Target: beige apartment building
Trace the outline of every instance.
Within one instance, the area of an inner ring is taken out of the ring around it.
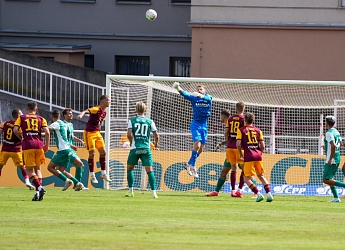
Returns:
[[[190,28],[192,28],[192,50],[191,54],[192,62],[191,77],[211,77],[257,79],[290,79],[313,80],[345,80],[345,0],[339,0],[211,0],[192,0]]]

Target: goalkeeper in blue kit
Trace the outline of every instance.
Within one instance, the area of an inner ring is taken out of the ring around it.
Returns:
[[[212,101],[212,96],[206,93],[206,89],[204,85],[197,85],[197,92],[189,93],[185,92],[180,86],[179,82],[175,82],[173,86],[184,98],[190,101],[192,105],[193,115],[193,119],[190,125],[190,129],[192,134],[193,148],[191,156],[189,160],[185,165],[188,174],[197,178],[198,176],[196,168],[196,161],[197,159],[204,149],[207,140],[208,132],[208,119],[211,115]]]

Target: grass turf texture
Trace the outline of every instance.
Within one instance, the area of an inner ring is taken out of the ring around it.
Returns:
[[[158,192],[159,199],[154,199],[149,191],[135,191],[135,198],[125,198],[126,191],[89,190],[80,192],[69,190],[62,192],[60,188],[48,189],[43,201],[39,202],[30,201],[34,193],[24,188],[8,188],[0,187],[2,201],[0,205],[1,216],[0,231],[0,249],[7,249],[195,249],[344,249],[345,226],[345,203],[329,203],[330,197],[310,197],[276,196],[272,203],[263,202],[257,203],[247,194],[243,199],[231,198],[229,194],[222,193],[217,197],[204,197],[203,193],[179,192]]]

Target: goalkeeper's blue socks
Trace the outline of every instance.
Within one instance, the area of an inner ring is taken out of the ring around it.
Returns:
[[[196,159],[197,159],[199,155],[198,152],[193,150],[192,153],[190,160],[188,161],[188,165],[195,167],[196,163]]]

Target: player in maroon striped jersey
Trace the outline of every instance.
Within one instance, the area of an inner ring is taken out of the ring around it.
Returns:
[[[238,102],[236,105],[236,113],[227,119],[226,126],[225,136],[227,143],[226,156],[227,160],[231,165],[231,172],[230,176],[231,184],[231,196],[236,197],[243,198],[242,190],[244,183],[243,171],[241,171],[240,181],[239,185],[239,189],[236,191],[235,189],[237,168],[243,163],[239,161],[240,157],[236,145],[236,138],[238,129],[246,125],[244,117],[245,104],[242,102]]]
[[[15,166],[21,169],[22,174],[24,178],[26,186],[32,191],[35,187],[30,183],[28,174],[25,167],[23,163],[21,141],[18,137],[13,134],[13,129],[15,121],[21,114],[22,116],[22,111],[18,109],[14,109],[12,112],[12,116],[13,120],[9,120],[4,122],[0,127],[0,136],[3,132],[4,138],[1,150],[0,159],[0,172],[3,167],[7,162],[9,158],[11,158]]]
[[[263,135],[261,130],[253,125],[255,118],[253,113],[249,112],[245,114],[245,119],[246,125],[238,130],[237,131],[236,144],[239,154],[240,154],[240,158],[244,160],[243,173],[244,171],[244,180],[247,185],[257,196],[256,202],[263,201],[264,197],[259,191],[253,181],[255,173],[259,179],[264,186],[264,188],[267,194],[267,202],[273,201],[273,197],[270,191],[270,186],[268,182],[264,176],[264,171],[262,159],[262,153],[265,149],[265,145]],[[243,154],[242,149],[244,152]]]
[[[13,131],[16,136],[21,139],[22,143],[23,154],[24,162],[26,166],[30,179],[35,186],[36,190],[35,194],[32,200],[35,201],[39,201],[43,200],[43,197],[46,192],[41,183],[37,175],[41,175],[40,165],[45,163],[45,157],[44,153],[48,151],[50,135],[46,120],[42,117],[36,114],[38,110],[37,103],[30,100],[27,105],[27,109],[28,113],[19,117],[16,121],[14,126]],[[41,137],[41,131],[45,132],[45,145]],[[22,133],[19,133],[21,129]]]
[[[236,133],[239,128],[240,127],[244,126],[244,118],[243,113],[244,109],[244,105],[243,101],[236,104],[237,115],[230,116],[230,110],[222,110],[220,116],[221,121],[226,124],[226,129],[224,134],[226,140],[216,146],[216,150],[219,150],[222,145],[227,145],[227,154],[226,158],[224,162],[222,171],[217,183],[215,190],[209,193],[205,194],[205,196],[217,196],[224,184],[227,176],[231,168],[231,185],[232,189],[231,196],[236,197],[242,198],[243,196],[241,190],[244,184],[243,171],[241,173],[238,192],[236,192],[235,188],[236,180],[236,173],[239,156],[236,146]]]
[[[106,151],[104,141],[102,136],[100,132],[101,126],[106,116],[106,108],[110,106],[110,98],[106,95],[102,95],[99,100],[100,100],[99,105],[90,108],[82,112],[82,113],[76,117],[80,119],[86,114],[90,114],[86,127],[84,131],[84,140],[86,148],[89,152],[88,164],[90,171],[91,182],[96,184],[98,181],[96,178],[94,171],[94,162],[95,150],[97,149],[100,155],[99,159],[101,167],[101,178],[105,181],[109,182],[111,181],[106,171]]]

